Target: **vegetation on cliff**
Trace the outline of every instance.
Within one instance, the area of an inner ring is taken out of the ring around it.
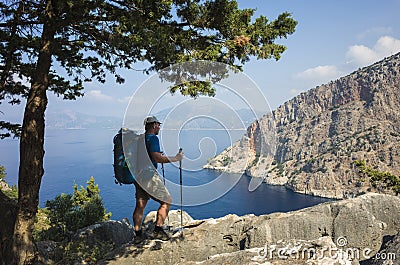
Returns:
[[[392,190],[395,194],[396,195],[400,194],[400,177],[394,175],[389,172],[384,172],[374,169],[370,166],[367,166],[365,161],[363,159],[362,161],[358,160],[356,162],[355,160],[355,165],[360,169],[360,173],[364,175],[363,181],[367,178],[368,178],[372,186],[380,191],[388,190]]]
[[[4,166],[0,165],[0,181],[2,185],[0,185],[0,190],[7,196],[12,199],[16,202],[18,199],[18,190],[16,186],[16,185],[9,186],[6,182],[5,180],[7,173],[6,175],[6,170]]]
[[[107,213],[103,205],[99,192],[101,191],[92,176],[87,182],[87,186],[78,188],[76,182],[73,187],[74,191],[73,194],[62,194],[57,196],[52,200],[48,200],[46,203],[46,208],[40,210],[48,220],[43,227],[37,227],[36,233],[36,240],[39,241],[45,240],[62,241],[67,235],[80,229],[101,221],[109,220],[112,213]]]
[[[92,176],[86,183],[86,187],[79,186],[75,183],[73,186],[73,194],[62,194],[57,196],[52,200],[47,200],[45,208],[38,208],[34,226],[33,235],[36,242],[53,242],[54,250],[51,260],[55,262],[61,261],[65,264],[74,264],[74,262],[85,260],[86,263],[90,264],[103,257],[103,255],[113,248],[112,243],[100,242],[94,246],[88,246],[81,242],[77,241],[71,241],[69,238],[80,229],[87,227],[96,223],[109,220],[111,216],[110,212],[106,213],[100,194],[100,189]],[[18,188],[14,185],[10,187],[5,181],[6,171],[4,166],[0,166],[0,181],[4,182],[4,187],[0,186],[1,192],[16,202],[18,195]]]

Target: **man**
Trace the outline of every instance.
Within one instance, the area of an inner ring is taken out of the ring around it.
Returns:
[[[144,240],[145,236],[141,228],[144,210],[149,199],[151,198],[160,203],[157,213],[156,221],[156,225],[151,235],[153,239],[169,240],[168,234],[164,231],[162,227],[166,218],[167,218],[172,200],[170,195],[164,184],[162,183],[158,173],[156,171],[158,163],[167,163],[180,161],[183,159],[183,155],[180,151],[176,156],[166,156],[161,152],[159,140],[157,136],[159,132],[161,123],[155,116],[151,116],[144,119],[145,133],[145,144],[148,155],[154,167],[154,173],[149,180],[142,181],[138,180],[134,182],[136,190],[136,205],[133,214],[134,227],[136,236],[135,235],[134,243],[139,243]]]

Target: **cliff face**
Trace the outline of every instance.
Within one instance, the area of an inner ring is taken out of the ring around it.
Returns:
[[[361,182],[358,168],[353,164],[357,160],[365,160],[368,165],[380,171],[387,171],[400,176],[400,52],[368,67],[363,68],[349,75],[303,93],[279,107],[272,113],[253,123],[248,129],[248,133],[238,142],[210,161],[206,168],[222,169],[234,172],[245,172],[252,177],[262,177],[267,183],[284,185],[296,191],[325,197],[342,198],[351,197],[365,191],[373,189],[368,182]]]
[[[147,239],[144,244],[138,245],[126,244],[107,255],[106,259],[99,261],[95,264],[107,265],[138,264],[210,264],[214,265],[225,264],[280,264],[284,265],[295,264],[358,264],[358,261],[367,260],[380,250],[383,240],[397,234],[400,227],[400,198],[388,195],[370,193],[351,199],[321,204],[316,206],[288,213],[276,213],[258,216],[250,215],[243,216],[229,215],[216,219],[199,220],[195,223],[191,222],[186,225],[182,237],[180,233],[175,233],[170,241],[163,242]],[[398,253],[397,243],[393,241],[386,253]],[[308,254],[314,250],[318,254],[306,256],[302,258],[302,254]],[[342,255],[340,251],[352,256]]]

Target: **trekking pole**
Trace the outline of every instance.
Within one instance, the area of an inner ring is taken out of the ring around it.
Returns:
[[[164,187],[166,183],[165,178],[164,163],[161,163],[162,168],[161,166],[162,171],[163,181]],[[169,230],[169,223],[170,225],[169,219],[169,215],[167,215],[167,225]]]
[[[182,162],[180,159],[179,163],[180,177],[180,210],[181,232],[181,237],[183,237],[183,213],[182,206],[183,202],[182,189]],[[179,151],[180,154],[182,152],[182,148],[180,148]]]
[[[161,166],[162,169],[163,183],[165,186],[165,174],[164,167],[164,163],[162,163],[162,168]]]

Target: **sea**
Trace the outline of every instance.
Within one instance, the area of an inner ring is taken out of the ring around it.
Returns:
[[[195,219],[219,218],[228,214],[244,215],[248,214],[261,215],[277,212],[288,212],[331,201],[330,199],[296,193],[282,186],[274,186],[263,183],[253,191],[249,191],[250,176],[245,175],[229,174],[202,168],[208,159],[217,154],[241,137],[243,131],[228,132],[223,130],[198,130],[170,131],[159,135],[163,150],[168,155],[175,155],[179,148],[183,148],[185,156],[180,169],[176,163],[164,165],[164,177],[170,185],[179,187],[181,178],[183,189],[170,194],[174,197],[171,209],[180,209],[181,207]],[[44,174],[41,185],[39,197],[39,206],[44,207],[47,200],[51,200],[61,193],[72,193],[74,182],[79,186],[86,186],[86,182],[93,176],[100,189],[100,194],[107,212],[113,213],[111,219],[116,220],[127,218],[132,222],[132,214],[135,203],[135,190],[133,185],[120,185],[115,183],[113,171],[113,138],[118,130],[109,128],[103,129],[75,129],[46,129],[45,142]],[[5,166],[7,175],[5,180],[11,185],[18,184],[19,150],[19,139],[8,138],[0,141],[0,165]],[[146,207],[145,214],[158,209],[158,202],[150,200]],[[163,172],[159,166],[160,178]]]

